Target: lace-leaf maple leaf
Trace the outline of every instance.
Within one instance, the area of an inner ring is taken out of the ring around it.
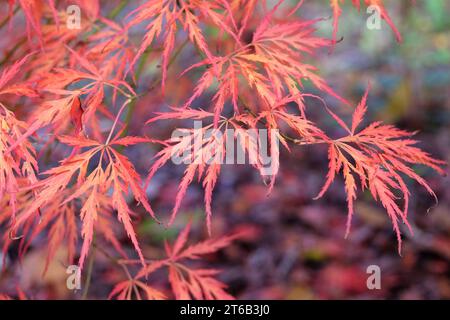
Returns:
[[[366,105],[368,89],[353,114],[351,129],[337,115],[333,116],[339,119],[338,123],[350,134],[340,139],[324,141],[329,144],[328,156],[329,160],[329,169],[325,183],[316,199],[322,197],[338,174],[342,171],[347,195],[348,213],[346,236],[349,234],[354,208],[353,204],[357,197],[358,186],[355,178],[359,178],[361,190],[368,189],[375,200],[381,202],[392,222],[398,241],[398,250],[401,251],[401,233],[399,225],[400,220],[409,227],[407,216],[410,193],[402,175],[407,176],[421,185],[437,200],[436,195],[426,181],[413,170],[412,166],[419,164],[429,167],[442,174],[445,174],[441,167],[446,163],[434,158],[414,145],[419,142],[410,138],[414,133],[398,129],[391,125],[384,125],[379,122],[372,123],[358,132],[355,131],[360,124],[367,109]],[[403,208],[398,204],[399,194],[403,200]]]
[[[137,53],[128,69],[132,69],[138,60],[149,46],[159,37],[163,34],[163,30],[165,30],[163,37],[162,70],[162,90],[164,91],[167,75],[167,69],[170,57],[173,51],[175,43],[177,31],[177,21],[187,33],[190,41],[211,61],[213,61],[213,55],[210,51],[203,31],[200,26],[200,14],[209,19],[221,30],[230,34],[238,41],[235,31],[224,22],[227,15],[231,15],[231,9],[226,1],[221,0],[205,1],[167,0],[169,1],[149,0],[131,12],[126,18],[128,21],[125,28],[127,30],[145,21],[150,21],[146,28],[146,33]]]
[[[15,216],[17,204],[17,196],[20,186],[19,178],[25,178],[30,184],[37,181],[36,174],[38,171],[38,164],[36,160],[36,152],[34,147],[27,139],[20,139],[27,128],[27,123],[18,120],[13,113],[6,108],[1,102],[0,105],[0,199],[9,194],[9,204],[12,209],[12,221],[15,221]],[[16,147],[11,151],[12,146]],[[17,143],[18,139],[22,142]]]
[[[3,70],[0,76],[0,95],[7,94],[13,94],[23,96],[33,97],[37,96],[36,92],[32,88],[30,84],[22,83],[17,83],[12,85],[8,85],[11,81],[19,72],[22,66],[28,61],[30,56],[34,55],[34,51],[16,62],[11,66]]]
[[[318,20],[278,22],[274,15],[283,1],[279,1],[266,15],[253,34],[252,38],[247,45],[237,45],[234,51],[222,57],[215,57],[214,60],[206,59],[185,69],[184,74],[194,69],[202,67],[207,67],[198,81],[193,93],[183,106],[185,108],[192,107],[193,102],[209,89],[214,86],[215,93],[212,99],[211,108],[215,114],[214,121],[216,126],[227,102],[231,101],[236,115],[240,113],[238,99],[254,91],[259,96],[258,103],[254,106],[254,110],[264,110],[269,108],[287,95],[296,97],[295,101],[304,116],[305,108],[301,93],[305,81],[309,81],[321,91],[331,95],[347,105],[348,101],[341,97],[316,73],[317,69],[306,62],[305,56],[314,54],[317,50],[329,46],[331,42],[314,34],[315,30],[313,26]],[[220,83],[216,90],[216,83]]]
[[[53,0],[39,1],[41,0],[9,0],[10,14],[10,20],[12,17],[12,9],[15,5],[17,1],[24,13],[27,27],[27,35],[30,42],[36,34],[41,46],[45,45],[44,44],[41,25],[41,19],[43,15],[44,11],[44,6],[47,5],[52,13],[56,23],[60,23],[59,22],[57,11],[55,5],[55,1]]]
[[[111,191],[110,199],[112,208],[117,211],[117,218],[123,225],[141,260],[144,261],[131,221],[131,210],[128,205],[125,197],[131,192],[137,202],[142,204],[154,219],[154,214],[146,198],[145,193],[140,184],[139,176],[127,158],[111,147],[116,144],[116,137],[119,144],[133,144],[142,142],[141,139],[125,137],[120,140],[117,136],[106,145],[93,140],[82,137],[68,137],[60,136],[60,141],[76,148],[84,147],[89,149],[79,154],[75,154],[62,161],[61,165],[43,173],[49,176],[32,186],[37,190],[36,200],[23,210],[15,223],[14,228],[18,228],[30,218],[36,210],[52,201],[55,195],[66,189],[75,176],[77,176],[77,189],[65,198],[62,203],[67,203],[75,199],[80,199],[84,201],[80,211],[80,215],[82,222],[81,234],[84,239],[79,262],[81,268],[83,265],[93,239],[94,228],[98,220],[100,210],[103,206],[100,195]],[[88,174],[94,156],[99,154],[100,158],[96,167]],[[103,167],[103,160],[107,162]]]
[[[165,245],[168,258],[150,263],[139,272],[136,278],[147,277],[154,272],[164,266],[168,268],[169,276],[169,282],[175,295],[175,299],[205,299],[209,300],[214,299],[235,299],[225,291],[226,285],[214,278],[219,274],[219,270],[211,269],[195,269],[184,264],[188,260],[198,260],[203,255],[210,254],[228,246],[237,238],[241,237],[241,234],[235,234],[215,239],[211,239],[186,247],[187,240],[190,232],[191,224],[189,223],[178,236],[172,247],[167,242]]]
[[[67,252],[67,263],[72,264],[75,258],[76,250],[76,246],[78,238],[78,231],[76,219],[76,211],[74,203],[70,202],[60,205],[64,200],[65,193],[60,193],[53,202],[49,203],[43,210],[40,210],[41,214],[39,218],[39,222],[32,232],[30,236],[26,239],[27,243],[23,251],[24,252],[30,247],[33,241],[41,234],[48,230],[47,239],[48,246],[45,266],[43,271],[43,275],[47,272],[48,268],[58,249],[64,244],[66,244]]]
[[[134,293],[136,300],[142,300],[143,298],[141,292],[143,292],[147,300],[165,300],[166,296],[161,292],[153,288],[141,281],[133,279],[117,283],[116,285],[109,295],[109,299],[115,298],[119,300],[131,300]]]
[[[233,149],[235,142],[242,158],[248,156],[251,165],[260,171],[261,176],[267,176],[264,170],[264,162],[262,148],[268,147],[260,141],[261,135],[257,133],[256,128],[248,132],[249,125],[255,125],[256,121],[249,121],[243,115],[229,119],[221,118],[218,128],[212,123],[191,129],[185,128],[178,128],[171,137],[163,142],[163,148],[154,156],[155,160],[150,168],[145,185],[149,185],[157,171],[170,160],[178,164],[185,164],[186,168],[178,188],[169,223],[170,226],[174,221],[180,208],[183,199],[189,186],[194,182],[196,175],[201,182],[205,193],[204,198],[206,213],[206,223],[209,234],[211,233],[212,199],[212,194],[217,182],[226,154],[226,145],[233,140]],[[173,111],[160,114],[146,122],[149,123],[165,119],[175,119],[210,120],[214,119],[215,114],[207,111],[188,108],[172,108]],[[272,177],[271,187],[273,186],[274,178],[278,170],[278,150],[277,137],[268,135],[269,145],[273,160],[271,164],[270,173]],[[233,135],[229,137],[228,128],[233,130]],[[247,127],[243,126],[246,121]]]

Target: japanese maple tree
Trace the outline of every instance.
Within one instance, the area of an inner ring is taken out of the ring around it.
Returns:
[[[416,165],[424,165],[442,174],[444,162],[435,159],[417,146],[412,133],[381,122],[365,123],[369,87],[359,103],[355,105],[333,89],[321,75],[315,53],[338,45],[338,23],[344,1],[331,0],[330,5],[333,33],[327,37],[320,37],[314,28],[320,19],[305,20],[301,12],[307,1],[221,0],[147,0],[143,1],[55,0],[10,0],[1,4],[0,27],[14,29],[2,49],[0,84],[0,217],[4,258],[13,245],[23,257],[38,238],[46,238],[48,266],[61,246],[67,247],[67,264],[75,263],[86,273],[86,260],[93,250],[107,257],[123,274],[123,280],[115,283],[109,298],[130,299],[216,299],[232,298],[223,283],[216,279],[219,270],[184,264],[227,247],[243,235],[235,233],[216,238],[212,231],[214,223],[213,193],[220,176],[223,161],[206,161],[200,158],[206,153],[212,158],[223,160],[226,146],[212,135],[195,148],[196,135],[212,130],[222,133],[232,128],[235,142],[240,145],[267,187],[268,193],[276,187],[276,178],[280,165],[278,142],[288,151],[308,145],[327,145],[329,167],[324,169],[325,183],[316,198],[323,197],[337,176],[341,175],[347,197],[348,217],[346,235],[350,234],[355,199],[367,188],[374,201],[379,202],[391,220],[400,252],[402,239],[400,224],[408,225],[408,205],[410,194],[406,179],[412,179],[421,185],[435,198],[434,192],[416,170]],[[199,243],[187,246],[190,224],[183,229],[173,245],[165,244],[166,258],[148,256],[136,231],[136,220],[145,213],[163,227],[171,227],[179,216],[187,190],[197,180],[204,189],[205,225],[210,237]],[[159,171],[170,162],[174,155],[189,154],[174,200],[174,206],[168,216],[153,209],[149,194]],[[311,100],[319,101],[325,115],[337,123],[345,134],[340,137],[333,136],[308,117],[308,105]],[[252,130],[265,129],[275,134],[269,140],[269,152],[272,158],[270,175],[265,174],[260,142],[248,133]],[[399,42],[401,35],[382,0],[351,0],[354,7],[375,5]],[[148,130],[164,122],[185,133],[183,138],[150,135]],[[66,21],[72,18],[65,8],[71,4],[77,4],[83,13],[80,28],[67,28]],[[147,172],[140,172],[129,151],[130,147],[148,155]],[[345,109],[353,108],[351,119],[344,119],[326,102],[330,98]],[[166,270],[165,290],[152,285],[152,275]],[[135,258],[131,257],[119,237],[124,231],[135,250]],[[200,129],[192,128],[192,121],[203,121]],[[189,56],[179,61],[184,51]]]

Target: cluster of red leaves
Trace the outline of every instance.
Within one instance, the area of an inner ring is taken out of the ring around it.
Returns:
[[[230,245],[232,241],[241,235],[236,234],[215,239],[211,238],[202,242],[186,247],[186,244],[190,230],[190,222],[179,235],[172,247],[166,241],[165,246],[167,258],[150,262],[144,267],[133,277],[128,273],[129,279],[117,284],[110,294],[110,298],[125,299],[131,299],[134,294],[137,299],[142,299],[140,291],[144,292],[147,299],[156,300],[165,299],[166,295],[156,289],[151,287],[143,281],[165,267],[168,271],[168,279],[174,295],[176,299],[186,300],[187,299],[207,300],[218,299],[232,299],[234,298],[224,291],[225,285],[213,277],[218,274],[220,270],[212,269],[200,269],[191,267],[185,264],[190,260],[193,261],[200,259],[201,256],[213,253]]]
[[[203,140],[199,154],[192,152],[194,137],[211,128],[221,133],[233,128],[234,138],[246,153],[251,163],[264,177],[259,141],[249,134],[248,129],[267,129],[276,135],[268,135],[272,159],[269,192],[273,187],[279,166],[277,140],[288,150],[294,145],[325,144],[329,146],[329,172],[325,184],[318,197],[324,194],[339,172],[343,173],[348,202],[348,232],[358,189],[369,189],[374,199],[382,204],[392,221],[401,248],[399,222],[407,223],[409,191],[402,175],[412,178],[434,195],[427,183],[411,168],[418,163],[440,171],[442,163],[415,146],[410,133],[376,122],[357,132],[366,111],[367,93],[354,112],[351,128],[325,105],[326,110],[349,135],[338,139],[330,137],[308,118],[305,98],[318,96],[305,92],[304,82],[308,81],[322,94],[331,96],[346,105],[351,104],[336,93],[318,73],[317,68],[307,62],[318,50],[335,45],[341,1],[331,0],[335,20],[333,40],[315,35],[314,20],[301,20],[296,15],[303,2],[291,7],[281,0],[270,9],[266,1],[216,0],[148,0],[136,9],[122,1],[118,11],[112,10],[109,16],[101,16],[100,1],[70,1],[81,7],[86,16],[80,29],[68,29],[62,24],[68,18],[62,1],[9,0],[8,25],[17,24],[14,15],[21,11],[27,21],[23,37],[7,55],[17,57],[17,61],[3,70],[0,79],[0,110],[0,201],[4,209],[0,213],[0,222],[7,230],[3,236],[3,247],[5,254],[12,242],[19,240],[22,255],[39,235],[46,235],[48,240],[47,265],[64,242],[70,263],[78,256],[78,263],[82,268],[96,235],[101,236],[127,261],[127,256],[113,226],[114,217],[120,222],[139,256],[143,268],[136,276],[116,285],[110,296],[121,298],[165,298],[164,294],[142,280],[164,266],[169,269],[169,281],[176,298],[228,298],[224,285],[214,278],[217,270],[191,269],[179,263],[182,259],[194,259],[229,245],[234,236],[211,240],[183,249],[189,232],[189,226],[182,232],[173,247],[166,245],[167,259],[149,263],[139,243],[133,224],[133,199],[157,220],[147,198],[146,189],[152,187],[154,175],[173,157],[190,151],[191,159],[180,182],[169,224],[175,219],[187,190],[196,177],[204,187],[207,227],[211,230],[212,203],[213,191],[220,175],[222,162],[196,161],[205,154],[223,160],[225,145],[213,136]],[[183,139],[173,138],[162,140],[127,135],[131,112],[140,96],[150,93],[161,82],[160,98],[170,80],[168,68],[188,42],[197,53],[188,66],[174,78],[199,76],[196,85],[181,105],[150,119],[147,126],[164,119],[173,121],[200,120],[209,123],[199,130],[181,128],[186,134]],[[124,148],[135,144],[144,148],[149,144],[159,147],[144,184],[130,159],[123,152]],[[162,52],[154,57],[161,60],[161,77],[142,93],[136,93],[141,71],[152,63],[152,52]],[[377,5],[400,41],[401,37],[380,0],[365,0],[366,5]],[[61,160],[58,166],[40,172],[38,165],[49,166],[48,158]],[[131,12],[120,21],[114,20],[124,7]],[[210,104],[202,109],[194,105],[210,96]],[[398,203],[398,196],[404,199],[403,208]],[[77,251],[79,236],[82,240],[81,250]],[[352,0],[358,9],[360,1]],[[289,106],[297,106],[293,113]],[[187,40],[182,44],[179,37]]]
[[[424,179],[414,172],[410,165],[419,164],[427,166],[444,175],[444,171],[439,167],[445,163],[432,158],[429,154],[414,146],[418,141],[410,139],[413,133],[398,129],[390,125],[384,125],[379,122],[372,123],[360,131],[356,132],[362,121],[367,109],[366,103],[368,90],[362,100],[356,108],[353,114],[351,127],[347,126],[344,121],[336,115],[332,114],[348,135],[339,139],[328,141],[329,147],[328,151],[329,169],[326,182],[319,194],[316,198],[320,198],[327,190],[337,174],[342,171],[344,179],[348,205],[348,215],[346,235],[350,233],[351,220],[354,212],[353,204],[357,196],[357,187],[355,176],[360,179],[360,187],[363,191],[367,187],[374,199],[380,202],[386,210],[391,220],[397,236],[399,254],[401,249],[401,234],[398,222],[404,222],[412,233],[407,219],[408,207],[410,193],[404,180],[402,174],[414,180],[424,187],[437,201],[437,197]],[[403,208],[397,203],[398,195],[403,199]]]

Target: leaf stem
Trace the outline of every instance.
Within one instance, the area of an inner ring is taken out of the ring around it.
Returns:
[[[121,115],[127,105],[132,101],[131,99],[127,99],[123,104],[119,110],[117,115],[116,116],[113,124],[110,130],[109,134],[105,143],[105,146],[108,145],[111,139],[116,126]]]

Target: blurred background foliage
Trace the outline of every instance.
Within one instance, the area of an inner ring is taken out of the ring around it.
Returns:
[[[238,230],[245,230],[249,236],[209,259],[208,264],[224,270],[221,279],[228,284],[232,294],[241,299],[362,299],[411,299],[450,298],[450,191],[448,178],[420,168],[439,197],[438,206],[418,185],[413,185],[409,216],[415,233],[412,237],[406,230],[402,256],[398,256],[396,239],[384,210],[362,195],[357,202],[351,235],[345,240],[346,204],[342,181],[336,181],[324,199],[313,201],[324,180],[327,166],[326,150],[319,147],[294,147],[291,153],[282,153],[280,174],[273,192],[267,197],[267,188],[256,174],[246,166],[225,166],[214,195],[213,235],[221,235]],[[446,0],[387,1],[386,6],[405,40],[399,45],[390,29],[383,21],[381,30],[370,30],[365,26],[368,15],[363,7],[360,13],[349,4],[345,5],[340,21],[338,37],[342,39],[331,52],[323,52],[311,62],[336,91],[356,105],[369,83],[372,87],[369,98],[369,113],[367,119],[385,121],[409,130],[417,130],[423,148],[438,158],[450,161],[450,2]],[[204,222],[203,195],[201,187],[191,186],[183,203],[184,210],[172,228],[166,229],[144,216],[137,229],[146,254],[155,258],[162,254],[162,241],[174,239],[190,218],[195,223],[191,241],[207,238]],[[21,289],[36,292],[35,297],[74,297],[65,288],[65,267],[56,261],[44,279],[39,271],[26,273],[20,281]],[[160,173],[148,191],[156,212],[170,212],[183,168],[168,167]],[[166,101],[152,95],[136,106],[136,115],[131,120],[130,133],[153,112],[149,106],[162,105],[183,100],[187,91],[192,90],[193,84],[181,77],[176,87],[168,87]],[[319,34],[331,38],[331,11],[328,0],[306,0],[297,15],[306,19],[323,18],[317,25]],[[108,267],[109,261],[97,261],[90,296],[106,297],[113,279],[117,279],[118,273]],[[308,103],[308,116],[329,128],[335,124],[315,100]],[[382,290],[368,290],[366,268],[373,264],[381,266]],[[39,251],[24,258],[22,269],[36,270],[45,259],[45,254]],[[130,148],[129,152],[140,172],[145,172],[151,155]],[[184,61],[191,62],[192,51],[184,50],[171,71],[172,75],[185,69]],[[142,83],[149,83],[159,71],[159,60],[155,58],[151,68],[143,72]],[[349,116],[352,111],[331,99],[326,102],[344,116]],[[171,128],[163,123],[159,129],[161,136],[170,135]],[[331,128],[329,133],[339,135],[339,128]],[[149,60],[161,55],[155,49]],[[106,5],[105,12],[111,11]]]

